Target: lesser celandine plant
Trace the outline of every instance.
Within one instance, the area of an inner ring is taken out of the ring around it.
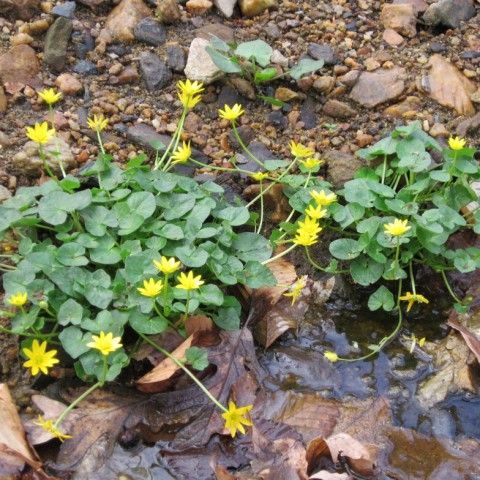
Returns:
[[[465,273],[480,266],[480,250],[473,248],[451,250],[446,243],[450,236],[462,228],[480,232],[480,211],[470,211],[468,221],[459,210],[477,198],[469,183],[480,176],[473,149],[466,148],[462,139],[451,139],[449,148],[443,149],[415,123],[397,129],[387,138],[360,153],[370,165],[361,169],[338,191],[318,175],[322,163],[312,146],[290,141],[290,159],[261,161],[242,143],[235,124],[245,111],[242,105],[223,106],[218,115],[228,121],[246,155],[253,159],[258,171],[247,171],[237,167],[235,157],[230,160],[231,168],[203,164],[193,157],[191,144],[182,137],[186,114],[200,102],[203,84],[187,81],[178,83],[178,94],[183,110],[169,145],[154,145],[156,152],[151,169],[144,154],[133,159],[121,170],[103,148],[101,132],[108,127],[108,119],[100,115],[89,118],[88,126],[96,132],[100,149],[96,162],[82,174],[98,179],[94,187],[86,187],[79,178],[70,175],[33,187],[19,188],[15,196],[0,205],[0,235],[9,235],[9,251],[1,255],[6,308],[3,314],[11,319],[11,326],[0,331],[20,336],[26,366],[34,376],[55,367],[59,348],[69,355],[78,377],[92,385],[56,419],[38,419],[40,425],[62,441],[69,437],[60,429],[63,418],[93,391],[116,378],[129,363],[135,344],[123,341],[126,329],[173,360],[219,408],[232,437],[252,423],[247,416],[252,406],[224,405],[210,393],[191,371],[208,365],[207,352],[199,348],[187,351],[185,359],[176,359],[152,338],[171,327],[186,337],[185,323],[190,315],[203,314],[211,317],[218,327],[229,330],[240,328],[240,305],[234,296],[228,294],[228,287],[241,284],[251,288],[276,285],[268,264],[300,248],[314,267],[328,273],[348,273],[360,286],[378,285],[367,302],[371,310],[398,311],[398,322],[393,332],[373,346],[361,359],[375,354],[397,334],[402,322],[402,305],[408,311],[430,301],[415,284],[415,268],[424,264],[440,273],[460,310],[465,308],[448,283],[446,272],[455,269]],[[201,183],[174,172],[177,165],[189,163],[207,170],[242,174],[251,182],[259,182],[259,193],[247,203],[225,201],[223,188],[211,181]],[[263,209],[263,197],[280,182],[292,208],[286,220],[271,230],[269,240],[261,234],[267,229]],[[28,135],[41,146],[56,133],[46,122],[28,130]],[[319,265],[312,250],[324,236],[333,260],[326,266]],[[284,293],[295,304],[306,282],[300,277]],[[324,353],[330,361],[353,361],[359,358],[341,358],[333,351]],[[437,164],[431,155],[433,150],[443,157]],[[395,294],[391,291],[391,282],[396,282]],[[258,204],[260,215],[253,215]]]

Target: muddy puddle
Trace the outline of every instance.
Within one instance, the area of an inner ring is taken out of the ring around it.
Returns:
[[[324,350],[333,350],[342,356],[354,356],[365,351],[366,345],[376,342],[394,328],[397,319],[393,316],[368,311],[348,302],[329,301],[325,305],[310,308],[297,333],[288,332],[268,350],[257,349],[259,362],[267,374],[263,384],[270,398],[264,413],[274,419],[275,402],[286,394],[311,399],[319,396],[341,409],[343,405],[385,399],[391,427],[383,445],[383,468],[377,479],[420,480],[479,480],[480,474],[478,458],[480,433],[480,395],[463,388],[467,385],[444,369],[442,362],[450,362],[450,357],[439,358],[436,351],[443,349],[450,354],[460,348],[447,342],[445,324],[447,311],[426,310],[414,311],[404,323],[400,336],[378,355],[368,360],[349,363],[330,363],[323,356]],[[194,453],[181,459],[182,467],[172,472],[167,461],[157,453],[168,444],[161,442],[156,445],[137,445],[131,449],[124,449],[117,445],[112,456],[95,478],[133,480],[172,480],[192,479],[203,480],[202,476],[181,475],[182,471],[196,472],[201,462]],[[411,334],[428,338],[424,348],[417,347],[410,354]],[[444,374],[444,379],[438,382],[430,380]]]

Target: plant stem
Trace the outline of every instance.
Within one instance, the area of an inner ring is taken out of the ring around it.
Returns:
[[[54,333],[52,334],[33,334],[16,332],[9,329],[7,329],[2,326],[0,326],[0,333],[8,334],[17,336],[21,336],[29,338],[34,338],[49,339],[49,338],[57,336],[58,335]]]
[[[206,168],[213,170],[229,172],[235,173],[237,172],[246,174],[250,176],[252,172],[239,168],[236,165],[233,169],[231,168],[221,167],[204,164],[204,163],[199,161],[192,158],[190,158],[189,161],[201,167]]]
[[[261,193],[260,202],[260,215],[259,224],[256,233],[260,234],[263,223],[264,215],[264,207],[263,188],[263,182],[261,179],[260,184],[260,195]]]
[[[342,270],[333,272],[329,271],[322,267],[312,259],[309,249],[306,245],[305,248],[307,258],[313,267],[323,272],[333,274],[342,274],[347,273],[350,271],[348,270]]]
[[[413,271],[413,266],[412,261],[410,261],[409,266],[409,270],[411,283],[412,291],[413,294],[416,295],[416,286]]]
[[[228,411],[208,390],[198,378],[180,361],[156,343],[143,334],[139,333],[140,337],[145,341],[169,358],[191,378],[208,398],[221,410],[224,412]]]
[[[387,161],[387,156],[388,155],[384,154],[383,168],[382,173],[381,183],[384,184],[385,180],[386,171]]]
[[[262,265],[265,265],[274,261],[286,255],[291,252],[291,251],[297,247],[297,244],[293,243],[291,246],[282,252],[273,257],[262,262]]]
[[[298,158],[296,157],[291,163],[279,177],[277,177],[274,181],[269,184],[267,188],[263,191],[263,195],[265,194],[289,172],[297,162]],[[245,207],[248,208],[252,206],[261,196],[262,195],[257,195],[254,199],[249,202]]]
[[[186,321],[187,320],[189,311],[190,297],[191,295],[190,290],[186,290],[186,300],[185,313],[183,319],[184,325]]]
[[[3,270],[8,271],[12,271],[16,270],[16,267],[3,263],[0,262],[0,268]]]
[[[44,168],[50,178],[51,178],[58,182],[58,178],[54,175],[48,164],[45,152],[42,145],[38,143],[38,149],[39,155],[42,160]]]
[[[233,119],[231,122],[234,135],[239,144],[245,153],[254,161],[260,166],[264,169],[265,167],[264,163],[257,158],[246,146],[240,136],[236,127],[235,121]]]
[[[447,277],[444,270],[443,270],[440,272],[443,279],[445,285],[447,289],[453,300],[457,303],[461,304],[462,302],[456,295],[450,285]]]
[[[182,114],[176,129],[168,145],[165,150],[165,151],[159,161],[157,161],[158,155],[158,153],[157,153],[155,162],[153,170],[156,170],[160,168],[160,167],[163,163],[171,149],[171,148],[174,143],[176,138],[180,133],[180,129],[183,128],[183,124],[182,119],[184,119],[186,115],[187,110],[188,111],[186,107],[183,108]]]
[[[163,306],[164,316],[168,318],[169,312],[170,314],[169,309],[167,303],[168,303],[168,299],[169,279],[169,274],[165,273],[165,280],[163,290]]]

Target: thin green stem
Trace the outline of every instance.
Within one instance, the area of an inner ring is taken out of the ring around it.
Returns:
[[[245,153],[255,162],[260,166],[264,169],[265,167],[264,163],[257,158],[246,146],[240,136],[236,127],[236,123],[233,119],[231,122],[234,135],[239,144]]]
[[[274,261],[286,255],[291,252],[291,251],[297,247],[297,244],[293,243],[291,246],[282,252],[273,257],[262,262],[263,265],[265,265]]]
[[[444,271],[443,270],[440,272],[445,285],[447,289],[453,300],[457,303],[461,304],[462,302],[453,291],[453,290],[451,287],[447,277]]]
[[[167,152],[171,153],[170,156],[165,165],[162,169],[163,171],[167,171],[172,164],[172,156],[175,152],[177,148],[184,125],[187,110],[185,108],[184,110],[178,124],[177,129],[167,149],[159,163],[160,166],[163,162],[167,153]],[[170,148],[172,152],[169,152]]]
[[[198,378],[180,361],[171,354],[171,353],[164,349],[155,342],[149,339],[148,337],[141,333],[139,333],[140,337],[149,344],[155,348],[169,358],[191,378],[208,398],[221,410],[224,412],[228,411],[208,390]]]
[[[259,224],[256,233],[260,234],[262,226],[263,226],[264,214],[264,207],[263,188],[263,182],[261,179],[260,184],[260,195],[261,193],[260,202],[260,215]]]
[[[398,235],[397,240],[397,242],[395,258],[395,263],[397,267],[399,264],[400,245],[400,238]]]
[[[298,160],[297,156],[279,177],[277,177],[274,181],[269,184],[267,188],[263,191],[263,195],[265,194],[277,183],[285,176],[289,173],[289,172],[296,164]],[[246,208],[250,208],[256,201],[260,199],[261,195],[257,195],[256,197],[247,204],[246,203]]]
[[[312,266],[317,269],[323,272],[333,274],[342,274],[347,273],[350,271],[348,270],[342,270],[333,272],[326,269],[322,267],[312,259],[309,249],[306,245],[305,250],[307,258]]]
[[[169,274],[165,273],[165,278],[163,290],[163,308],[164,316],[168,318],[169,313],[168,300],[169,280]]]
[[[16,267],[3,263],[0,262],[0,268],[3,270],[8,271],[12,271],[16,270]]]
[[[250,171],[239,168],[236,165],[233,169],[231,168],[221,167],[205,164],[204,163],[199,161],[192,158],[190,158],[189,161],[201,167],[206,168],[213,170],[220,171],[236,173],[242,173],[246,174],[250,176],[253,173]]]
[[[411,260],[409,264],[409,269],[411,284],[412,291],[413,295],[416,295],[416,287],[414,275],[413,270],[413,264]]]
[[[383,168],[382,172],[381,183],[384,184],[385,180],[386,173],[387,161],[387,156],[388,155],[384,154]]]
[[[190,290],[186,290],[186,300],[185,313],[183,319],[184,325],[188,317],[191,293],[190,294]]]
[[[74,211],[72,211],[71,214],[73,221],[77,229],[77,231],[81,233],[84,232],[83,226],[81,224],[78,214],[78,212]]]
[[[5,328],[2,326],[0,326],[0,333],[8,334],[12,335],[25,337],[30,338],[35,338],[48,339],[54,337],[58,336],[57,335],[56,333],[46,334],[34,333],[36,334],[22,333],[16,332],[9,329]]]
[[[38,143],[38,149],[39,155],[43,163],[44,168],[50,178],[51,178],[58,182],[58,179],[54,174],[50,168],[48,164],[45,152],[42,145]]]

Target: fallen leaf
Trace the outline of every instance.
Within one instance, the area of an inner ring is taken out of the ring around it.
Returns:
[[[477,359],[480,364],[480,341],[474,333],[464,326],[460,324],[453,314],[448,320],[447,324],[459,332],[462,336],[469,349],[470,349]]]
[[[166,390],[171,385],[174,375],[181,369],[173,360],[167,357],[165,358],[148,373],[142,377],[137,382],[137,388],[143,392],[161,392]],[[187,349],[191,347],[195,336],[191,335],[170,354],[178,360],[184,359],[186,354]]]
[[[270,213],[269,217],[272,222],[277,223],[286,220],[291,210],[291,208],[286,197],[283,192],[284,188],[284,184],[277,183],[264,194],[265,208],[270,211],[274,211]],[[243,194],[246,199],[252,199],[260,194],[260,184],[257,183],[250,185],[244,189]],[[262,187],[265,189],[267,184]]]
[[[195,315],[187,318],[185,325],[185,329],[188,336],[198,333],[208,331],[210,331],[215,327],[211,318],[205,315]]]
[[[314,474],[309,477],[310,480],[351,480],[352,478],[349,474],[345,473],[332,473],[325,471],[321,471]]]
[[[17,474],[22,471],[26,463],[36,470],[40,469],[41,465],[26,441],[25,434],[21,421],[7,385],[3,383],[0,386],[0,424],[2,427],[0,429],[0,475],[5,476]]]

